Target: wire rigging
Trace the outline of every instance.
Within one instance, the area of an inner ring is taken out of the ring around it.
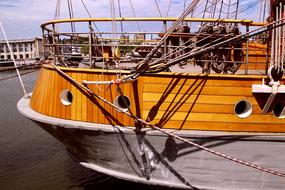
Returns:
[[[172,0],[170,0],[168,6],[166,14],[166,17],[168,17],[170,9],[172,4]]]
[[[73,11],[72,0],[67,0],[68,7],[69,13],[70,20],[71,19],[75,18],[74,17]],[[73,22],[71,22],[71,28],[73,34],[75,31],[75,26]]]
[[[60,5],[61,7],[60,3],[61,5],[61,0],[57,0],[56,9],[54,17],[54,20],[58,20],[60,16]]]
[[[157,0],[154,0],[156,5],[156,7],[160,16],[161,18],[162,16],[162,14],[158,3]]]
[[[129,2],[131,6],[132,12],[135,18],[136,18],[136,15],[132,1],[133,0],[129,0]],[[140,26],[138,22],[136,21],[137,26],[140,33],[142,31]]]
[[[83,0],[81,0],[81,1],[83,5],[85,10],[90,18],[93,18],[91,14]],[[97,31],[100,35],[101,37],[100,31],[98,27],[95,22],[92,22]]]
[[[119,15],[122,19],[122,15],[121,6],[120,0],[117,0],[119,12]],[[121,32],[123,32],[124,31],[123,26],[123,21],[120,21]]]
[[[141,72],[140,73],[146,72],[145,71],[147,70],[149,61],[156,52],[171,34],[183,21],[189,14],[189,13],[193,11],[194,7],[198,4],[200,0],[194,0],[188,7],[181,15],[173,24],[173,25],[160,40],[156,45],[148,54],[141,62],[137,65],[136,70]]]

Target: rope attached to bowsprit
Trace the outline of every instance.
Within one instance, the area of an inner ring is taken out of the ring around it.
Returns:
[[[59,74],[60,74],[67,80],[73,84],[76,84],[76,86],[87,92],[89,95],[94,97],[108,104],[112,107],[116,109],[118,111],[132,118],[136,121],[162,133],[172,137],[195,147],[220,157],[237,163],[251,168],[271,174],[277,176],[285,178],[285,174],[277,171],[260,166],[250,162],[245,161],[235,157],[231,156],[225,154],[206,147],[202,145],[200,145],[187,139],[166,131],[156,126],[149,122],[145,121],[144,120],[121,108],[115,105],[104,98],[98,95],[93,92],[87,87],[79,83],[71,77],[65,73],[59,68],[54,64],[52,62],[52,65]]]

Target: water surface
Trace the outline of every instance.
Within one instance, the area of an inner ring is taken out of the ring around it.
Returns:
[[[117,190],[129,188],[138,190],[147,189],[163,189],[160,187],[148,186],[129,182],[106,176],[83,167],[71,159],[67,154],[63,145],[62,145],[47,133],[29,120],[21,115],[17,110],[16,105],[17,101],[23,96],[23,93],[19,81],[16,77],[10,78],[16,74],[11,72],[0,72],[0,189],[7,190],[13,190],[17,189],[21,190],[60,189],[95,189],[100,189]],[[31,92],[38,73],[38,71],[23,75],[23,81],[28,92]],[[22,73],[28,71],[21,71]]]

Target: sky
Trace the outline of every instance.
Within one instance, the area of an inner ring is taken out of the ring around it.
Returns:
[[[41,31],[40,24],[52,19],[53,21],[55,13],[57,0],[0,0],[0,20],[3,24],[7,35],[9,39],[24,39],[28,38],[41,37]],[[160,17],[159,12],[155,4],[155,0],[131,0],[137,17]],[[88,8],[93,17],[110,17],[110,0],[82,0]],[[168,16],[179,17],[184,8],[184,0],[157,0],[162,14],[165,17],[170,1],[171,3]],[[88,17],[81,0],[76,0],[72,0],[74,11],[74,17]],[[130,0],[120,0],[122,13],[123,17],[134,17],[130,4]],[[67,0],[61,0],[61,11],[60,18],[68,18],[68,11]],[[259,14],[259,8],[255,7],[255,11],[245,12],[251,14],[243,14],[245,19],[249,19],[252,17],[257,17]],[[257,0],[241,0],[241,6],[245,5]],[[154,26],[142,26],[143,30],[151,29]],[[193,0],[186,0],[186,5],[190,4]],[[1,31],[0,33],[0,39],[4,39]],[[116,3],[116,11],[118,7]],[[118,12],[117,10],[116,16],[118,16]],[[113,0],[116,2],[119,0]]]

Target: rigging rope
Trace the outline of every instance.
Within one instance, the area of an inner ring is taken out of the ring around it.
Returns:
[[[162,16],[162,15],[161,11],[159,7],[159,5],[157,1],[158,0],[154,0],[156,5],[156,7],[161,18]]]
[[[56,9],[54,17],[54,20],[58,20],[60,16],[60,8],[61,0],[57,0]]]
[[[170,0],[169,3],[166,14],[166,17],[168,17],[171,5],[172,5],[172,0]]]
[[[110,10],[111,8],[112,25],[112,29],[113,43],[113,48],[112,55],[114,62],[115,60],[116,70],[116,74],[118,80],[121,74],[120,71],[118,58],[116,57],[116,53],[118,49],[117,35],[116,20],[115,9],[115,5],[114,0],[110,0],[110,6],[111,4]]]
[[[223,39],[223,37],[227,37],[232,35],[230,34],[225,35],[221,38],[219,38],[210,43],[203,45],[205,46],[197,47],[188,52],[173,59],[162,65],[161,66],[160,61],[163,62],[163,60],[162,59],[158,59],[151,63],[149,63],[150,69],[151,69],[155,70],[152,72],[157,72],[162,70],[170,66],[185,60],[196,56],[206,52],[212,51],[213,49],[223,47],[229,44],[235,43],[235,42],[249,38],[268,31],[281,26],[285,25],[285,22],[280,22],[285,19],[284,17],[282,20],[280,20],[273,22],[249,32],[235,36],[226,40]],[[138,73],[134,73],[134,74],[129,76],[129,77],[133,77],[139,75],[137,74],[141,74],[139,70]],[[216,42],[218,43],[214,44],[212,44]]]
[[[93,18],[91,14],[83,0],[81,0],[81,2],[83,5],[87,13],[90,18]],[[92,22],[97,31],[102,38],[100,31],[95,22]]]
[[[237,14],[240,14],[250,9],[260,3],[264,1],[265,0],[259,0],[255,1],[249,4],[247,4],[242,7],[241,6],[239,12],[235,15],[235,19],[237,19]]]
[[[81,84],[68,75],[55,65],[55,64],[51,63],[53,67],[54,67],[56,71],[73,85],[79,88],[80,88],[87,93],[86,95],[94,97],[101,101],[102,101],[107,104],[114,108],[115,108],[115,110],[124,114],[135,120],[135,121],[140,123],[164,134],[179,140],[200,149],[217,156],[237,163],[254,169],[268,173],[274,175],[285,178],[285,174],[271,169],[260,166],[250,162],[245,161],[235,157],[231,156],[225,154],[206,147],[198,144],[185,138],[179,136],[173,133],[167,132],[167,131],[156,126],[149,122],[145,121],[142,119],[132,114],[132,112],[128,111],[117,106],[110,102],[104,98],[96,94],[87,87]]]
[[[122,18],[122,16],[121,5],[120,0],[117,0],[118,3],[119,13],[120,18]],[[123,21],[120,21],[121,30],[122,34],[124,30],[123,29]]]
[[[221,16],[223,7],[224,3],[223,4],[224,0],[222,0],[221,3],[220,10],[219,11],[219,15],[218,17],[220,20]]]
[[[207,0],[206,3],[204,11],[202,12],[203,14],[202,18],[205,18],[206,11],[208,6],[209,0]],[[202,26],[202,21],[201,24]]]
[[[237,0],[236,10],[235,19],[237,19],[239,7],[239,0]]]
[[[184,0],[183,12],[184,11],[185,13],[186,5],[186,1],[188,0]]]
[[[0,20],[0,23],[1,29],[7,45],[9,51],[11,56],[12,61],[13,59],[14,66],[16,69],[17,75],[19,79],[24,95],[25,97],[27,94],[27,93],[24,85],[19,71],[14,57],[13,52],[10,46],[10,44],[5,32],[2,22]]]
[[[218,1],[219,0],[213,0],[214,4],[213,13],[212,14],[212,18],[215,18],[216,10],[217,5]]]
[[[173,26],[169,29],[168,30],[165,34],[156,45],[148,54],[141,62],[137,65],[136,70],[140,71],[141,73],[146,71],[148,66],[148,63],[152,57],[161,46],[171,34],[173,31],[177,29],[177,28],[189,14],[189,13],[193,11],[193,8],[197,5],[200,0],[194,0],[182,14],[173,24]]]
[[[100,44],[101,49],[101,53],[103,60],[103,64],[105,68],[105,60],[103,56],[104,50],[103,41],[103,37],[98,27],[94,21],[92,22],[94,26],[97,31],[99,36],[101,37]],[[86,11],[90,18],[94,18],[93,17],[87,7],[83,0],[81,0],[82,3]],[[93,32],[94,32],[93,28],[90,26],[91,28],[89,29]],[[92,46],[93,42],[91,40],[91,44],[88,45]],[[92,60],[92,52],[91,55],[89,55],[91,58],[91,62]],[[98,48],[98,50],[100,54],[100,50]]]
[[[70,19],[73,19],[74,17],[72,4],[72,0],[67,0],[67,1],[69,12]],[[73,22],[71,22],[71,28],[73,34],[75,31],[75,27]]]
[[[136,18],[136,15],[132,1],[133,0],[129,0],[129,2],[131,6],[132,12],[135,18]],[[142,31],[140,26],[138,22],[136,21],[137,26],[140,33]]]

